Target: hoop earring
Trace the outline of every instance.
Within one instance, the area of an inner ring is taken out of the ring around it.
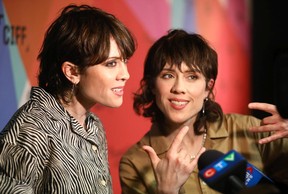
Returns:
[[[207,96],[204,100],[202,110],[202,116],[205,116],[205,105],[208,100],[209,100]]]
[[[75,92],[75,90],[76,84],[74,83],[72,83],[71,96],[73,96]]]
[[[77,84],[72,82],[72,85],[68,99],[68,102],[71,102],[73,97],[75,94],[75,89]]]

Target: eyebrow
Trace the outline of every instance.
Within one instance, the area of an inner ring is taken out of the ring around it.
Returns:
[[[189,70],[185,70],[184,72],[180,70],[180,72],[185,73],[199,73],[201,72],[196,70],[198,69],[187,69]],[[162,70],[162,71],[166,71],[175,72],[175,69],[173,68],[165,68],[165,66]],[[178,68],[177,66],[176,68]]]
[[[120,57],[113,56],[111,57],[109,57],[105,60],[116,59],[123,59],[119,56]]]

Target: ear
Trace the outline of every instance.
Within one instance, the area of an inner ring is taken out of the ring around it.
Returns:
[[[78,67],[72,63],[65,61],[62,65],[62,71],[66,78],[74,84],[78,84],[80,79],[80,75],[78,71]]]
[[[206,91],[205,91],[208,98],[209,93],[210,93],[214,86],[215,81],[213,80],[215,79],[211,79],[207,82]]]
[[[207,84],[207,89],[210,90],[214,87],[215,80],[214,79],[210,79]]]

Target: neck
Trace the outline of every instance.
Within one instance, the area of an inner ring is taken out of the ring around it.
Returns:
[[[167,121],[167,120],[161,123],[158,123],[158,127],[160,131],[168,137],[174,139],[174,137],[178,134],[179,130],[183,128],[184,126],[188,126],[189,128],[189,130],[186,136],[190,139],[194,139],[196,135],[195,136],[194,129],[194,123],[191,119],[183,123],[176,123]]]
[[[158,125],[158,129],[164,134],[169,141],[170,142],[172,142],[178,133],[180,129],[181,129],[185,126],[189,126],[189,130],[185,136],[182,142],[183,146],[185,146],[189,153],[191,153],[191,159],[193,159],[199,152],[204,145],[206,140],[206,131],[203,126],[203,129],[200,130],[205,132],[204,133],[200,135],[196,135],[194,131],[193,122],[187,122],[183,124],[176,124],[170,125],[166,123],[164,124],[160,124]]]
[[[85,128],[86,124],[85,126],[85,120],[87,116],[87,112],[89,112],[82,106],[81,105],[81,104],[76,102],[72,100],[71,102],[67,103],[63,103],[63,101],[60,101],[60,102],[63,106],[69,113],[71,115]]]

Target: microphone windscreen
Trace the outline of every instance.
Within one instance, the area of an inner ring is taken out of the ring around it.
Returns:
[[[208,150],[200,155],[198,162],[199,176],[207,185],[213,189],[222,193],[229,194],[235,193],[244,188],[245,188],[245,178],[247,162],[244,157],[242,157],[239,153],[234,150],[230,150],[228,153],[224,154],[222,152],[215,150]]]
[[[209,165],[213,162],[220,158],[224,155],[222,152],[215,150],[207,150],[203,153],[202,153],[198,160],[198,167],[199,171],[203,169]]]

